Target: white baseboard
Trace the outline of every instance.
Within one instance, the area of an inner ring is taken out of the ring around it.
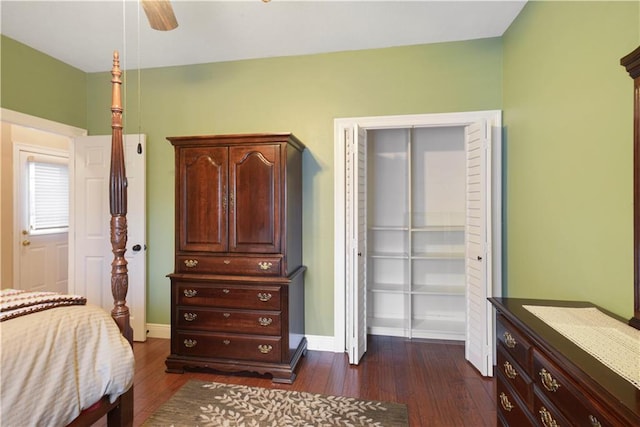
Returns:
[[[306,335],[307,341],[307,349],[315,351],[322,351],[335,352],[334,345],[334,338],[335,337],[331,336]]]
[[[334,345],[334,337],[332,336],[306,335],[307,341],[307,346],[308,350],[317,351],[324,351],[335,352]],[[157,338],[170,339],[171,331],[170,325],[166,324],[156,324],[148,323],[147,328],[148,332],[147,337],[152,338]]]
[[[171,328],[169,324],[155,324],[147,323],[147,337],[152,338],[159,338],[170,339],[171,335]]]

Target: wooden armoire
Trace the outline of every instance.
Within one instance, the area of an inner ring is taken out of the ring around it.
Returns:
[[[293,134],[245,134],[229,135],[167,137],[175,149],[175,272],[169,275],[171,282],[171,353],[166,360],[167,372],[182,373],[185,368],[207,368],[229,372],[246,371],[272,375],[274,382],[292,383],[295,378],[295,369],[307,346],[304,330],[304,267],[302,263],[302,154],[304,146]]]

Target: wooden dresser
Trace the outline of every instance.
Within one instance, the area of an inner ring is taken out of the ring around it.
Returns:
[[[497,399],[498,425],[519,427],[528,425],[555,426],[640,426],[640,390],[527,310],[524,305],[568,307],[594,307],[591,303],[507,298],[489,298],[496,309]]]
[[[176,182],[175,191],[175,271],[171,275],[171,353],[166,360],[167,372],[182,373],[185,368],[208,368],[230,372],[247,371],[272,375],[274,382],[292,383],[295,378],[295,369],[307,346],[304,330],[304,267],[302,263],[302,151],[306,147],[292,134],[250,134],[235,135],[168,137],[175,149]]]

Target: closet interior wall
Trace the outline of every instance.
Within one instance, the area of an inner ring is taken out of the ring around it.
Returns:
[[[466,167],[464,126],[445,127],[417,127],[368,130],[367,135],[367,218],[367,315],[368,333],[413,338],[465,340],[465,213]]]

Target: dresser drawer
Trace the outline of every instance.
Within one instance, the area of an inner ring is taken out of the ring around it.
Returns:
[[[588,403],[588,398],[581,393],[578,385],[569,380],[556,365],[549,360],[542,354],[536,350],[533,351],[533,371],[535,388],[550,401],[554,404],[557,409],[574,425],[599,426],[612,426],[620,423],[613,420],[608,420]]]
[[[219,309],[208,309],[196,307],[179,307],[177,310],[177,325],[178,329],[187,330],[205,330],[215,332],[232,332],[253,334],[260,335],[281,335],[281,314],[277,312],[229,310]]]
[[[276,276],[281,274],[282,256],[259,256],[255,257],[245,256],[240,257],[207,255],[192,255],[182,256],[176,256],[176,269],[178,273],[195,273],[204,274],[237,275]]]
[[[501,315],[498,315],[496,328],[497,336],[497,341],[501,343],[514,360],[524,369],[530,369],[531,363],[531,345],[517,330],[514,326]]]
[[[505,381],[510,384],[517,394],[518,393],[526,405],[532,405],[532,381],[522,367],[511,358],[503,347],[499,346],[497,350],[497,368],[503,375]]]
[[[574,424],[568,421],[557,408],[552,401],[544,397],[540,390],[534,387],[534,399],[533,412],[537,419],[537,425],[545,427],[560,427],[576,425],[587,426],[591,425],[586,423],[578,424]]]
[[[177,305],[184,306],[201,306],[221,308],[238,308],[262,310],[280,310],[280,301],[281,291],[279,286],[258,286],[231,284],[206,284],[198,282],[181,282],[179,281],[174,284],[175,288]]]
[[[188,356],[214,358],[258,361],[267,362],[280,362],[281,356],[281,338],[268,336],[248,336],[229,334],[192,333],[179,331],[175,334],[176,340],[174,351],[177,354]]]
[[[528,414],[528,409],[526,406],[507,384],[506,379],[502,376],[502,371],[498,371],[497,376],[497,400],[498,416],[504,421],[502,424],[513,426],[531,426],[535,425],[527,414]]]

